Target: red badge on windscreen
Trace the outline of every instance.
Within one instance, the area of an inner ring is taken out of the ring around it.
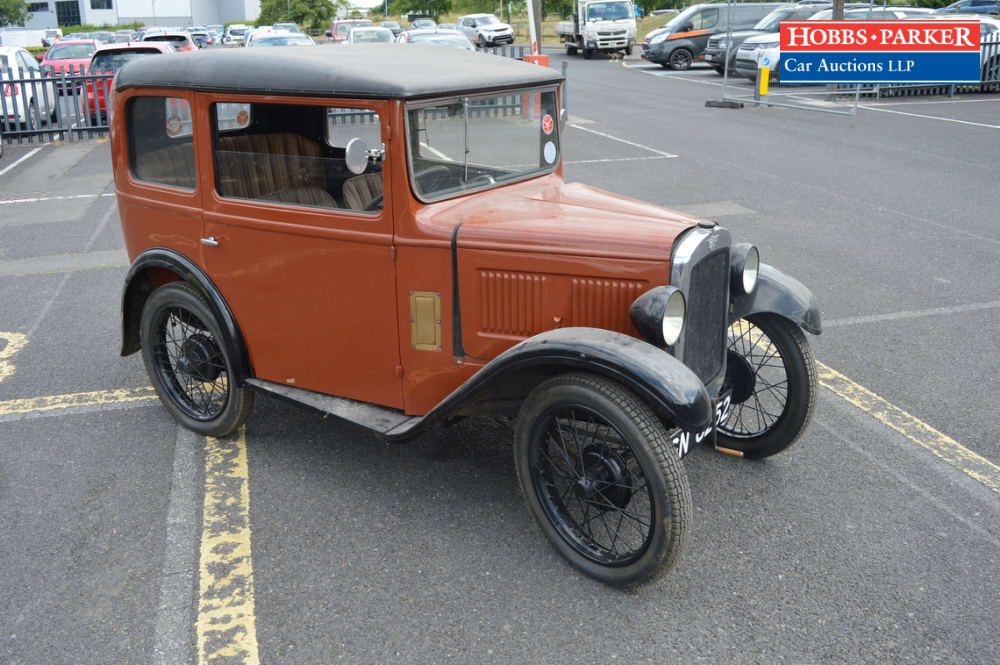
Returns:
[[[546,114],[542,120],[542,130],[546,135],[551,134],[554,125],[552,115]]]

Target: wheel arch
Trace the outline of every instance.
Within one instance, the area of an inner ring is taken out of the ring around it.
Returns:
[[[156,288],[175,281],[184,281],[196,287],[206,299],[210,308],[223,329],[224,337],[222,341],[234,362],[234,383],[241,388],[246,379],[254,376],[245,344],[233,314],[218,289],[207,275],[192,260],[173,250],[162,248],[152,248],[140,254],[132,264],[126,276],[123,290],[121,308],[122,331],[121,356],[127,356],[138,352],[141,347],[139,327],[144,306],[149,296]]]
[[[421,420],[427,422],[459,415],[508,414],[541,382],[558,374],[588,372],[614,380],[633,392],[650,407],[660,420],[691,431],[703,429],[710,421],[713,413],[711,399],[701,380],[686,366],[668,353],[637,338],[607,330],[591,328],[565,328],[545,332],[525,340],[494,359],[447,397]]]

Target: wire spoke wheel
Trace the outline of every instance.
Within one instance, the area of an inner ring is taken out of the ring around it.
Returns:
[[[727,419],[718,429],[720,445],[743,452],[746,458],[761,458],[781,452],[796,441],[811,419],[817,398],[818,382],[814,357],[801,329],[786,319],[773,315],[754,315],[730,325],[725,386],[732,391],[731,409]]]
[[[515,426],[514,453],[516,470],[527,505],[546,536],[560,554],[585,573],[607,584],[630,585],[648,582],[672,568],[680,558],[690,531],[692,507],[686,475],[662,423],[653,415],[648,406],[618,383],[590,374],[558,375],[541,383],[525,398]]]
[[[144,361],[154,387],[167,410],[186,427],[205,435],[224,436],[243,424],[249,415],[253,402],[253,392],[234,385],[233,373],[232,344],[227,345],[215,315],[202,294],[187,282],[172,282],[155,290],[146,301],[140,324],[140,338]]]
[[[604,565],[625,565],[638,559],[648,547],[653,529],[653,505],[650,487],[641,466],[622,436],[606,419],[581,404],[553,408],[536,429],[533,444],[533,484],[550,519],[561,535],[582,555]]]

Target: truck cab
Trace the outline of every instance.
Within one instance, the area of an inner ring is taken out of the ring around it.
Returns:
[[[565,46],[568,56],[581,52],[585,59],[590,59],[595,52],[611,53],[620,51],[627,55],[631,54],[636,38],[635,8],[631,0],[575,0],[572,20],[560,22],[556,26],[556,31]]]

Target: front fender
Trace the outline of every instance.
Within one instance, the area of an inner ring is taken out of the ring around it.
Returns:
[[[754,314],[771,313],[779,315],[798,325],[812,334],[819,335],[822,331],[821,316],[817,299],[811,291],[796,279],[767,264],[761,263],[759,270],[757,287],[753,293],[736,297],[731,304],[728,321],[730,325],[740,319]]]
[[[592,372],[617,381],[632,391],[651,408],[660,419],[686,430],[699,431],[710,425],[713,414],[712,402],[704,385],[694,372],[668,353],[644,341],[624,334],[601,329],[577,327],[547,331],[520,342],[491,361],[425,416],[424,421],[445,418],[461,411],[476,413],[481,410],[468,408],[503,399],[522,399],[542,380],[563,372]]]

